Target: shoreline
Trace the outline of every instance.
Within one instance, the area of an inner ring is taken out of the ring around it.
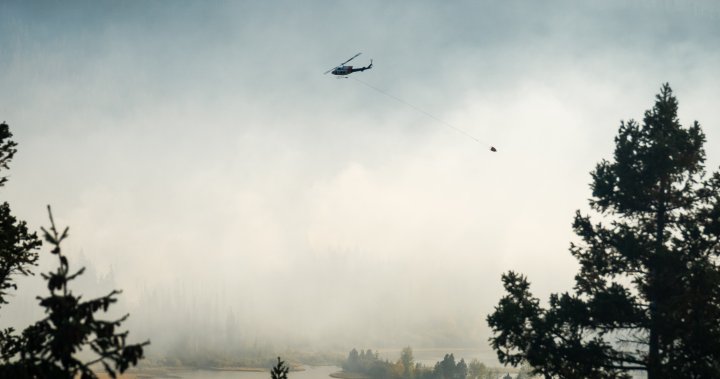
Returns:
[[[233,366],[224,367],[220,366],[214,367],[171,366],[145,367],[136,368],[138,367],[131,368],[123,374],[118,376],[118,378],[137,379],[162,378],[181,378],[182,372],[203,371],[226,372],[270,372],[270,368]],[[306,371],[305,366],[291,366],[289,372],[297,372]],[[96,373],[100,379],[110,378],[106,372],[101,371]]]
[[[338,379],[369,379],[369,377],[365,375],[358,373],[352,372],[340,371],[333,373],[329,374],[330,377]]]

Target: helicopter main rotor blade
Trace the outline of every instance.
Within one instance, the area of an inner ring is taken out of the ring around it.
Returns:
[[[360,55],[361,55],[361,52],[358,53],[346,61],[340,64],[339,66],[341,66],[347,63],[355,58]]]
[[[334,70],[344,65],[358,56],[362,54],[361,52],[359,53],[358,53],[349,59],[342,63],[337,66],[334,67],[324,73],[325,74],[329,73]]]

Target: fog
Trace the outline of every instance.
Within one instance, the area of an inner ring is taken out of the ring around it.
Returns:
[[[678,97],[682,124],[698,120],[707,134],[708,167],[718,167],[720,135],[720,6],[711,1],[657,1],[632,2],[519,1],[491,2],[278,1],[274,2],[4,2],[0,5],[0,118],[7,121],[19,145],[2,198],[35,230],[48,224],[45,206],[51,203],[58,224],[70,226],[71,237],[64,247],[73,264],[92,268],[75,291],[90,294],[111,288],[124,289],[118,313],[130,312],[131,339],[153,341],[147,353],[161,355],[180,346],[201,345],[216,349],[293,349],[346,351],[351,348],[446,347],[488,349],[485,318],[502,295],[500,274],[511,269],[528,275],[538,296],[571,289],[576,266],[568,251],[574,210],[586,210],[591,170],[602,158],[609,158],[620,120],[641,118],[663,82],[669,82]],[[36,277],[20,280],[20,289],[3,312],[0,324],[21,326],[40,315],[33,303],[43,284]],[[481,143],[352,79],[337,79],[321,73],[358,52],[364,53],[351,63],[361,67],[374,59],[374,69],[353,75],[476,137]],[[55,264],[44,249],[40,264],[45,270]]]

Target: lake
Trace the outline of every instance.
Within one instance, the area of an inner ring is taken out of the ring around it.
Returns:
[[[173,375],[178,376],[184,379],[270,379],[270,371],[264,372],[230,371],[220,371],[197,370],[191,371],[173,373]],[[304,366],[305,371],[293,371],[288,374],[289,379],[329,379],[329,374],[336,372],[341,371],[341,368],[334,366]]]

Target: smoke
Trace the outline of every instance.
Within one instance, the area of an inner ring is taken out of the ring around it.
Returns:
[[[710,166],[719,160],[713,154],[720,118],[713,106],[720,98],[718,9],[709,2],[609,2],[594,5],[560,1],[549,4],[472,2],[451,5],[423,2],[410,6],[383,3],[215,3],[209,6],[183,2],[130,4],[83,3],[39,5],[10,2],[0,5],[0,118],[7,120],[20,145],[4,195],[16,214],[35,228],[47,224],[44,204],[51,203],[58,222],[72,228],[67,250],[73,263],[83,261],[94,270],[79,292],[108,287],[124,288],[122,309],[130,312],[131,336],[154,341],[149,351],[160,353],[191,344],[249,350],[256,346],[342,349],[353,347],[485,347],[489,333],[483,320],[501,296],[500,273],[511,269],[528,274],[538,296],[570,288],[576,265],[567,251],[572,214],[586,205],[590,169],[611,152],[612,140],[621,119],[640,118],[662,82],[669,81],[679,98],[681,122],[701,121],[707,131]],[[323,71],[361,50],[358,60],[374,58],[374,69],[356,75],[498,148],[494,155],[475,142],[354,82],[323,77]],[[30,319],[37,277],[23,280],[15,302],[3,310],[3,324],[21,325]]]

